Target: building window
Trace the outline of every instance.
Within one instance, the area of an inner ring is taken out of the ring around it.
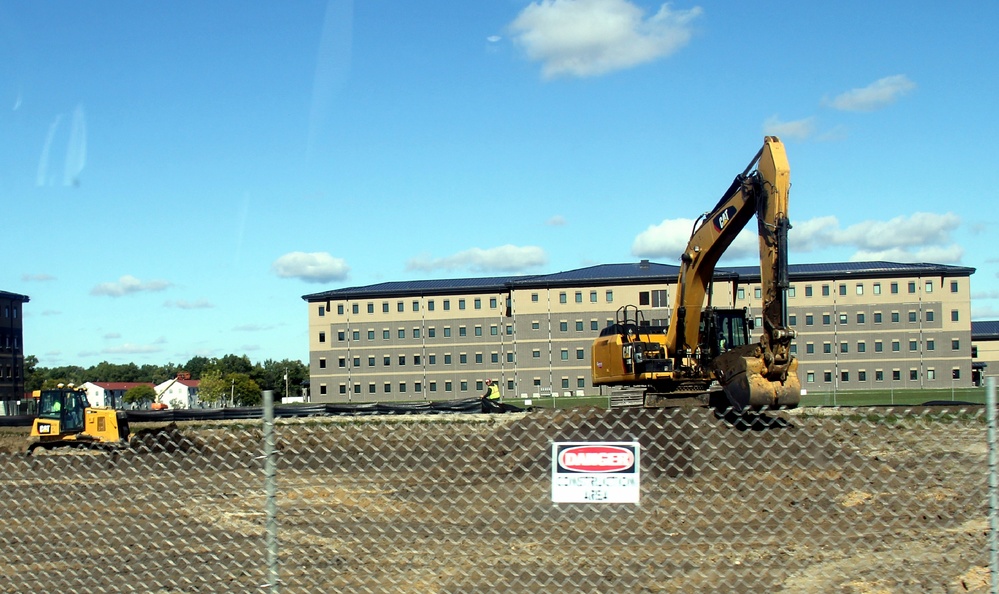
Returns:
[[[468,384],[467,380],[462,380],[460,383],[460,390],[465,393],[468,389]]]
[[[428,300],[427,305],[428,312],[429,311],[434,311],[435,309],[435,304],[434,300]]]
[[[562,304],[566,304],[567,302],[567,293],[565,292],[560,292],[559,297],[559,303]]]
[[[860,340],[857,344],[857,349],[858,353],[862,353],[866,352],[866,343]]]
[[[953,368],[952,371],[952,379],[960,379],[961,375],[960,369],[958,368]]]
[[[909,321],[910,323],[914,323],[918,320],[916,311],[910,311],[908,315]]]
[[[391,358],[389,355],[385,355],[384,357],[383,355],[383,366],[389,366],[390,364]]]
[[[927,293],[931,293],[933,288],[932,281],[926,281],[925,286],[925,292]]]
[[[535,358],[540,358],[540,350],[538,349],[534,349],[532,352],[532,357]]]
[[[899,312],[891,312],[891,322],[894,323],[898,323],[900,320],[900,316]]]
[[[371,367],[375,366],[375,358],[373,355],[368,357],[368,366]]]
[[[514,328],[512,324],[508,324],[507,326],[506,324],[506,334],[509,335],[513,335],[513,332]]]
[[[914,282],[908,282],[907,287],[909,295],[910,294],[915,294],[916,292],[916,283]]]
[[[506,353],[506,358],[507,362],[513,363],[514,361],[514,353],[511,351]]]
[[[345,340],[345,332],[343,331],[338,331],[337,338],[338,336],[338,341],[342,342],[343,341]]]
[[[445,381],[445,388],[444,388],[446,392],[451,392],[452,390],[452,382],[450,381]]]
[[[812,326],[814,322],[814,319],[812,314],[806,314],[805,321],[806,326]]]
[[[823,372],[823,381],[829,384],[832,380],[832,372],[828,371],[824,371],[826,372]]]
[[[582,332],[584,329],[584,322],[578,319],[575,323],[575,328],[577,332]]]
[[[483,357],[482,353],[476,353],[475,356],[475,363],[478,364],[482,364],[483,362]]]
[[[479,310],[481,309],[481,298],[475,298],[473,301],[473,305],[474,309]]]
[[[375,332],[372,328],[367,331],[367,336],[368,340],[374,340],[375,338]]]
[[[443,330],[443,336],[446,337],[451,337],[451,328],[449,327],[444,327]]]
[[[840,378],[842,382],[848,382],[849,380],[849,371],[841,371],[841,378]]]
[[[613,291],[611,290],[607,290],[605,294],[605,299],[607,303],[609,303],[613,302]]]
[[[848,343],[846,342],[841,342],[840,349],[840,353],[848,353]]]
[[[875,373],[875,381],[876,381],[880,382],[884,380],[884,375],[882,370],[876,370]]]
[[[481,326],[475,326],[474,329],[474,335],[480,337],[483,335]]]
[[[897,370],[897,369],[892,371],[892,380],[895,381],[900,381],[901,379],[901,374],[900,370]]]
[[[537,321],[532,321],[532,326],[531,324],[532,330],[538,330],[540,327],[540,323]]]
[[[531,296],[531,301],[534,302],[538,302],[539,300],[539,294],[537,293],[532,293]]]
[[[444,357],[444,365],[448,365],[452,364],[452,355],[450,354],[445,354]]]
[[[843,284],[839,285],[839,295],[842,296],[846,296],[847,294],[847,285]]]
[[[832,353],[831,348],[831,343],[827,342],[823,342],[823,353],[828,354]]]
[[[404,302],[398,300],[397,305],[397,311],[401,313],[405,311],[404,308]]]
[[[342,304],[338,304],[337,308],[338,314],[339,315],[344,315],[344,305]]]
[[[597,295],[597,291],[590,291],[590,302],[593,303],[597,303],[597,299],[598,299]]]
[[[494,325],[490,325],[490,335],[495,336],[499,335],[498,334],[498,326]]]
[[[898,294],[899,290],[898,284],[897,282],[894,282],[890,283],[890,293],[893,294]]]
[[[383,339],[385,340],[389,340],[390,336],[390,330],[386,329],[383,329]]]
[[[318,308],[318,316],[320,317],[324,317],[325,315],[325,311],[326,311],[324,306],[320,305]]]
[[[436,354],[431,354],[429,355],[428,356],[428,364],[431,365],[435,365],[436,363]]]
[[[762,291],[761,287],[758,287],[754,288],[754,296],[757,300],[762,298]]]
[[[910,369],[909,375],[909,379],[913,381],[917,380],[918,378],[918,370],[914,369]]]
[[[867,381],[866,371],[858,371],[858,381],[863,382]]]
[[[927,310],[926,313],[925,317],[927,322],[933,322],[935,317],[933,311],[931,310]]]
[[[413,328],[412,333],[413,338],[415,339],[419,339],[420,337],[420,329],[418,328]]]
[[[959,314],[958,310],[952,310],[951,313],[951,322],[955,322],[959,321]]]
[[[429,391],[432,392],[436,392],[437,390],[437,384],[435,381],[431,381],[430,383],[429,381]]]
[[[878,324],[882,323],[882,313],[880,312],[875,312],[874,315],[874,323]]]
[[[815,376],[814,372],[810,371],[806,373],[806,383],[814,383],[815,381]]]
[[[325,343],[326,341],[326,333],[322,331],[320,331],[318,335],[318,342],[321,343]]]
[[[926,342],[926,349],[927,351],[931,351],[935,350],[935,341],[932,339],[928,339]]]
[[[806,285],[805,288],[805,297],[812,297],[812,286],[810,285]]]
[[[391,393],[391,383],[389,382],[385,382],[383,386],[383,392],[386,393]]]
[[[892,352],[900,352],[900,341],[896,340],[893,340],[891,344],[891,348]]]
[[[822,296],[826,297],[830,295],[830,287],[827,285],[822,285],[821,288],[821,292]]]
[[[355,303],[353,304],[352,305],[352,313],[354,314],[358,314],[359,312],[359,304]]]
[[[745,290],[742,286],[737,289],[737,299],[740,300],[744,300],[745,298]]]
[[[958,282],[954,281],[953,280],[950,284],[950,289],[952,293],[957,293],[958,291]]]
[[[788,297],[793,298],[795,297],[795,287],[791,285],[788,289]]]
[[[843,313],[839,314],[839,321],[840,325],[846,325],[848,322],[848,316],[846,313]]]
[[[357,368],[361,366],[360,357],[361,356],[355,356],[353,359],[353,367]]]
[[[352,332],[352,340],[355,341],[359,341],[360,334],[360,330],[355,330],[353,331]]]
[[[491,355],[491,363],[498,363],[499,361],[499,354],[496,352],[492,352]]]
[[[369,394],[374,394],[376,391],[376,385],[373,383],[369,383],[368,390]]]
[[[598,321],[594,319],[595,320],[591,320],[591,322],[590,327],[591,331],[598,331],[599,329],[599,325]]]
[[[864,324],[866,319],[864,313],[857,313],[856,318],[857,323],[860,324]]]
[[[914,352],[918,350],[918,341],[916,340],[910,340],[909,343],[909,350],[910,352]]]
[[[358,395],[361,394],[361,386],[358,382],[353,385],[353,393]]]
[[[872,288],[875,295],[880,295],[881,293],[881,285],[879,282],[875,282],[877,283],[874,283]]]
[[[385,313],[389,313],[389,303],[387,302],[383,302],[382,305],[382,312]]]
[[[957,339],[953,339],[952,342],[952,350],[956,351],[961,349],[960,348],[960,341]]]
[[[326,367],[326,359],[324,358],[320,358],[319,361],[319,368],[321,369],[325,369]]]
[[[368,304],[367,302],[367,313],[369,314],[373,314],[374,310],[374,304],[369,302]]]
[[[926,373],[927,380],[935,380],[935,370],[933,369],[928,369]]]
[[[814,352],[814,344],[812,343],[806,343],[806,354],[813,354]]]
[[[822,319],[823,326],[824,325],[830,325],[831,321],[831,317],[830,314],[823,314]]]
[[[559,326],[560,331],[563,332],[567,332],[568,330],[568,322],[566,321],[560,321]]]
[[[467,336],[467,328],[464,326],[459,326],[459,337],[463,337]]]
[[[856,286],[856,294],[859,295],[863,295],[864,291],[863,283],[862,285],[858,283]]]
[[[338,360],[338,367],[341,368],[345,368],[346,366],[346,358],[344,357],[339,357]]]
[[[458,309],[461,310],[465,310],[466,306],[465,299],[459,299],[458,304]]]
[[[796,315],[794,314],[790,314],[789,317],[789,325],[793,326],[796,325]]]
[[[459,354],[459,364],[463,364],[461,365],[467,364],[467,354],[463,353]]]
[[[419,311],[419,301],[417,300],[412,302],[412,311],[417,312]]]
[[[326,384],[321,384],[320,387],[320,394],[323,395],[327,394],[327,388]]]
[[[404,355],[399,355],[398,357],[398,361],[400,366],[405,366],[406,364],[406,356]]]
[[[569,359],[569,353],[568,349],[562,349],[561,352],[561,360],[566,361],[570,360]]]
[[[448,299],[444,299],[443,302],[443,310],[448,311],[450,310],[450,300]]]
[[[490,305],[489,305],[491,309],[496,309],[497,307],[497,300],[495,297],[491,298],[490,299]]]
[[[342,394],[346,394],[347,390],[347,388],[345,384],[339,384],[339,393]]]

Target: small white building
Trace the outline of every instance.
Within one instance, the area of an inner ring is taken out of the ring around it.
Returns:
[[[87,382],[82,385],[86,390],[88,401],[90,406],[99,407],[107,407],[119,409],[125,407],[123,398],[126,392],[132,388],[138,386],[143,385],[154,387],[151,382]]]
[[[158,402],[164,404],[171,409],[186,409],[198,407],[200,403],[198,396],[198,390],[201,380],[191,380],[189,374],[179,374],[179,376],[155,386]]]

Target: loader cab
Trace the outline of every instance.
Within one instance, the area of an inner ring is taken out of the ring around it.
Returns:
[[[88,403],[85,392],[66,389],[54,389],[52,390],[42,390],[39,399],[39,409],[38,418],[47,420],[58,421],[59,433],[65,434],[82,432],[84,428],[85,413]]]

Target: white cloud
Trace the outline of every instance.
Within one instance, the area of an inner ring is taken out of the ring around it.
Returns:
[[[547,263],[547,255],[542,248],[535,246],[516,246],[508,245],[485,249],[479,248],[474,248],[443,258],[432,258],[428,256],[422,256],[408,260],[405,269],[423,271],[464,269],[476,272],[516,272],[533,267],[541,266]]]
[[[102,350],[101,352],[105,354],[124,354],[128,355],[137,354],[143,354],[156,353],[162,351],[161,347],[154,345],[142,345],[130,343],[125,343],[123,344],[109,347]]]
[[[21,277],[21,281],[30,282],[35,281],[40,282],[51,281],[57,278],[53,276],[45,273],[24,273]]]
[[[689,242],[694,226],[694,220],[685,218],[668,219],[659,224],[651,226],[637,236],[633,242],[631,252],[634,256],[646,258],[662,258],[671,261],[677,261]],[[754,219],[735,239],[724,255],[725,260],[733,260],[748,256],[755,256],[759,251],[759,245],[755,233],[756,225]]]
[[[284,278],[297,278],[306,282],[317,283],[323,283],[346,279],[349,273],[350,268],[343,259],[334,257],[327,252],[315,252],[311,253],[297,252],[291,252],[280,257],[272,263],[271,269],[278,276]]]
[[[497,35],[492,35],[487,37],[487,41],[491,43],[496,43],[502,40],[502,37]]]
[[[243,324],[245,325],[240,325],[233,328],[234,331],[243,332],[256,332],[269,330],[274,328],[274,325],[256,324]]]
[[[121,338],[121,334],[117,332],[111,332],[106,334],[102,337],[105,339],[117,339]]]
[[[131,275],[124,275],[116,282],[110,282],[102,283],[91,289],[91,295],[118,297],[134,293],[147,291],[152,292],[162,291],[172,285],[168,281],[156,280],[144,282]]]
[[[958,263],[963,255],[963,247],[951,241],[951,235],[961,224],[960,217],[952,213],[941,214],[918,212],[907,216],[903,215],[886,221],[869,220],[852,225],[844,229],[840,227],[838,219],[832,215],[799,222],[792,221],[793,228],[789,235],[791,253],[817,251],[829,247],[848,247],[856,251],[850,259],[854,261],[881,260],[910,262]]]
[[[916,85],[904,75],[895,75],[880,79],[865,87],[852,89],[833,98],[827,103],[835,109],[847,111],[873,111],[894,103],[900,97],[915,89]]]
[[[664,3],[657,13],[648,18],[640,7],[626,0],[541,0],[528,5],[509,26],[515,41],[524,51],[530,60],[542,62],[542,74],[546,79],[564,75],[580,77],[594,76],[632,67],[670,55],[688,43],[692,35],[691,22],[702,13],[701,8],[673,11]]]
[[[203,298],[193,301],[182,300],[170,301],[166,301],[164,304],[165,307],[175,307],[181,309],[205,309],[215,307],[212,303],[205,299]]]
[[[545,220],[545,225],[550,226],[563,226],[567,224],[566,219],[561,215],[556,215],[549,218],[546,222]]]
[[[776,116],[771,116],[763,123],[763,131],[765,135],[774,135],[783,138],[807,139],[815,133],[815,117],[809,117],[793,121],[782,121]]]

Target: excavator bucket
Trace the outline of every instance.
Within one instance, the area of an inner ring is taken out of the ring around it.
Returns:
[[[714,360],[713,366],[729,403],[736,411],[766,408],[793,408],[800,403],[801,383],[797,374],[798,360],[793,358],[783,369],[777,369],[772,366],[768,369],[761,354],[762,350],[758,344],[751,344],[728,351]]]

